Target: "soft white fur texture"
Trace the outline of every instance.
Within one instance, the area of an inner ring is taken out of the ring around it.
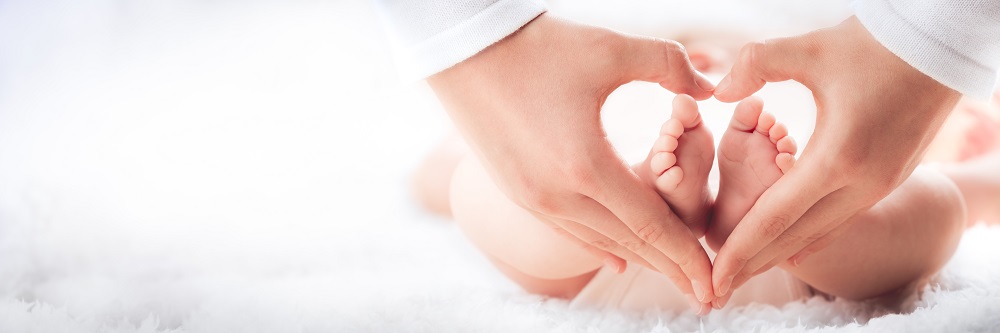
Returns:
[[[884,315],[864,304],[816,299],[777,307],[757,306],[726,309],[702,319],[688,313],[600,313],[567,309],[567,302],[526,295],[492,269],[449,222],[420,212],[406,193],[407,173],[428,149],[449,131],[443,111],[424,85],[399,86],[369,4],[358,2],[301,2],[93,1],[86,4],[68,1],[0,1],[0,199],[0,332],[566,332],[809,331],[930,332],[995,331],[1000,323],[1000,228],[978,227],[967,232],[959,250],[936,284],[902,314]],[[631,85],[609,99],[607,118],[611,134],[630,158],[646,150],[671,98],[653,85]],[[813,110],[776,103],[773,111],[794,124],[793,135],[808,136]],[[704,102],[706,122],[714,129],[724,127],[731,105]],[[775,85],[761,95],[808,102],[810,96],[793,85]]]

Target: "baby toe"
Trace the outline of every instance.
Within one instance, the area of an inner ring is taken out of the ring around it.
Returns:
[[[676,155],[670,152],[660,152],[655,154],[654,154],[650,160],[650,168],[655,176],[661,176],[670,168],[675,166],[677,160]]]
[[[655,181],[657,189],[663,192],[667,192],[676,189],[683,179],[683,170],[678,166],[673,166],[661,174]]]

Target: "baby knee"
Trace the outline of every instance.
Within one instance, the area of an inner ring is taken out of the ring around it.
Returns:
[[[925,239],[924,244],[928,247],[929,255],[926,262],[928,266],[925,270],[926,275],[932,275],[947,263],[957,247],[965,228],[967,217],[966,205],[963,195],[955,183],[941,173],[930,168],[922,167],[915,170],[911,177],[920,177],[922,185],[918,190],[922,191],[925,198],[924,204],[928,207],[935,207],[924,219],[933,231],[925,234],[930,238]]]
[[[914,172],[912,177],[920,177],[924,183],[924,190],[930,197],[928,204],[937,207],[938,214],[935,216],[940,222],[941,227],[940,231],[952,236],[959,235],[964,232],[965,222],[967,219],[967,212],[966,203],[963,194],[955,183],[941,172],[927,167],[919,167]]]

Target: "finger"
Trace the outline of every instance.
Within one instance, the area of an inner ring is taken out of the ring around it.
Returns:
[[[714,299],[712,303],[712,307],[716,309],[720,309],[724,308],[732,296],[734,294],[730,293],[725,296],[718,298]]]
[[[704,75],[696,70],[690,61],[686,51],[682,45],[674,41],[642,36],[625,36],[625,46],[621,64],[622,70],[625,75],[624,82],[638,80],[658,83],[665,88],[677,94],[687,94],[698,100],[703,100],[711,97],[714,86]]]
[[[599,178],[596,186],[590,190],[590,196],[616,216],[630,229],[630,233],[615,236],[619,243],[646,259],[657,268],[679,266],[684,275],[689,281],[699,301],[706,303],[711,301],[711,263],[707,254],[690,229],[675,215],[670,211],[663,199],[650,188],[639,181],[638,177],[632,172],[603,172],[604,177]],[[660,259],[659,254],[665,255],[669,261]],[[602,233],[609,235],[605,230],[598,230]]]
[[[622,273],[627,267],[628,263],[638,264],[653,270],[657,270],[654,266],[644,259],[622,247],[615,241],[585,225],[570,220],[553,217],[544,217],[553,223],[553,227],[558,230],[558,232],[589,252],[603,259],[605,264],[615,268],[617,273]]]
[[[809,245],[829,235],[833,231],[843,225],[858,211],[848,191],[834,191],[819,201],[791,226],[746,263],[745,267],[735,277],[733,283],[734,289],[750,278],[786,261],[790,257],[799,252]]]
[[[555,223],[577,238],[587,243],[590,247],[613,253],[631,262],[641,264],[666,276],[685,294],[695,294],[691,287],[691,282],[677,265],[665,255],[648,246],[641,250],[630,249],[631,246],[625,246],[621,244],[638,244],[639,240],[614,214],[602,205],[590,198],[583,197],[576,205],[573,216],[564,219],[559,217],[551,218]],[[592,225],[606,226],[610,224],[614,226],[603,228],[599,231],[587,226]],[[705,298],[703,294],[699,299]]]
[[[809,244],[805,241],[787,247],[782,249],[778,249],[780,254],[774,254],[769,251],[760,253],[757,258],[751,260],[744,270],[739,273],[734,277],[732,285],[734,290],[738,288],[752,278],[788,261],[793,266],[799,266],[804,259],[795,259],[792,255],[803,251],[811,244],[816,244],[816,250],[817,252],[830,245],[846,231],[849,227],[849,222],[836,221],[828,230],[824,230],[817,232],[811,237],[817,241]],[[824,241],[824,244],[817,244],[820,240]],[[762,266],[758,263],[767,261]],[[767,258],[771,258],[768,262]],[[794,258],[795,263],[792,262]]]
[[[788,259],[789,264],[793,266],[798,266],[807,260],[808,257],[824,249],[832,244],[836,240],[840,238],[852,225],[849,219],[847,222],[840,224],[820,238],[814,242],[810,243],[797,253]]]
[[[714,93],[716,98],[723,102],[735,102],[748,97],[762,88],[766,82],[777,82],[791,79],[805,83],[804,77],[800,75],[810,63],[810,49],[808,36],[774,39],[758,42],[749,43],[742,48],[736,62],[733,67],[716,88]]]
[[[769,244],[782,234],[815,204],[822,198],[831,192],[824,185],[824,168],[816,167],[803,160],[799,167],[793,168],[768,189],[763,194],[737,226],[720,249],[714,263],[713,274],[713,285],[717,296],[723,296],[731,290],[733,280],[737,274],[744,270],[744,266]]]
[[[601,249],[591,245],[592,242],[584,241],[582,236],[589,236],[589,234],[579,235],[583,233],[568,225],[567,220],[550,217],[536,212],[531,212],[536,218],[548,225],[558,234],[586,251],[597,258],[601,259],[604,265],[611,267],[618,274],[623,273],[627,267],[627,261],[649,265],[634,255],[629,256],[627,253],[623,253],[628,260],[607,250]],[[565,229],[568,227],[575,230],[575,233]],[[596,239],[599,237],[591,236],[586,239]],[[611,242],[608,240],[602,240],[605,242]],[[616,251],[620,253],[626,251]]]

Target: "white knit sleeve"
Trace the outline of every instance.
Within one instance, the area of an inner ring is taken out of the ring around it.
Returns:
[[[856,16],[881,44],[915,68],[941,83],[965,94],[980,98],[987,98],[992,91],[1000,68],[1000,1],[994,0],[865,0],[854,3]]]
[[[376,0],[376,4],[394,43],[395,54],[401,77],[405,80],[418,80],[437,73],[471,57],[494,43],[515,32],[545,11],[545,5],[537,0]]]

